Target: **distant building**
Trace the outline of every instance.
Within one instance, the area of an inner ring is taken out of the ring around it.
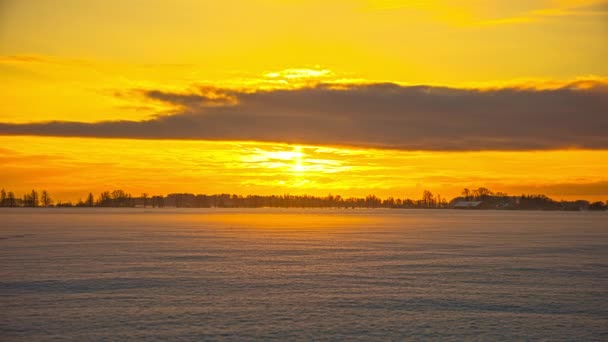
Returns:
[[[482,207],[483,202],[481,201],[464,201],[460,200],[462,201],[458,201],[453,204],[453,208],[458,209],[481,209]]]

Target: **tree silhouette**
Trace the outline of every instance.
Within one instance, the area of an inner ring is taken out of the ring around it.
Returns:
[[[470,201],[471,192],[470,191],[468,188],[465,188],[462,192],[462,194],[465,198],[466,201]]]
[[[422,200],[423,205],[425,208],[429,208],[433,206],[433,194],[428,190],[424,190]]]
[[[603,202],[599,201],[598,201],[591,203],[589,206],[589,210],[597,211],[600,210],[606,210],[606,207]]]
[[[109,191],[105,191],[101,193],[98,199],[98,206],[104,207],[108,207],[112,205],[112,201],[111,196]]]
[[[145,193],[145,192],[141,194],[141,198],[143,199],[143,206],[145,209],[147,205],[148,193]]]
[[[79,200],[75,205],[71,202],[56,201],[55,207],[135,207],[135,203],[143,203],[145,208],[151,203],[153,208],[162,207],[209,208],[213,207],[226,208],[254,208],[269,207],[292,208],[404,208],[438,208],[442,209],[453,208],[457,202],[467,198],[459,197],[453,199],[449,204],[444,197],[438,194],[434,196],[430,190],[424,190],[421,199],[417,200],[396,198],[391,197],[382,199],[374,195],[369,195],[363,198],[352,197],[348,198],[331,194],[324,197],[305,195],[256,195],[216,194],[212,195],[185,193],[173,193],[165,196],[159,195],[152,196],[144,192],[140,197],[134,198],[122,189],[101,192],[96,202],[91,192],[85,201]],[[608,210],[608,203],[598,202],[591,203],[584,200],[556,202],[545,195],[529,195],[513,196],[500,192],[495,193],[484,187],[480,187],[472,191],[465,189],[461,193],[470,199],[475,198],[483,203],[474,209],[535,210],[565,210],[569,211],[590,210]],[[36,207],[40,203],[43,207],[54,206],[48,191],[44,190],[40,194],[35,190],[25,194],[21,198],[17,198],[14,192],[0,189],[0,206],[9,207]]]
[[[16,205],[16,199],[14,193],[11,191],[9,191],[7,195],[7,202],[9,207],[15,207]]]
[[[31,207],[37,207],[39,204],[39,198],[38,194],[36,190],[32,190],[29,197]]]
[[[89,193],[89,194],[86,201],[86,206],[91,207],[93,207],[95,202],[94,201],[94,197],[92,193]]]
[[[492,196],[493,192],[488,189],[484,187],[481,187],[476,190],[474,190],[475,196],[476,199],[479,200],[484,198],[485,197]]]
[[[43,207],[48,207],[52,204],[52,200],[47,190],[43,190],[40,197],[40,200]]]

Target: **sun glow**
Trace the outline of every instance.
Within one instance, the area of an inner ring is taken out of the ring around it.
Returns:
[[[44,187],[57,199],[74,201],[87,196],[90,191],[96,194],[104,190],[123,189],[136,195],[144,191],[153,194],[166,194],[172,192],[258,194],[292,194],[362,196],[369,195],[418,198],[424,189],[449,197],[457,196],[466,187],[485,186],[493,190],[512,194],[543,193],[558,199],[574,199],[581,198],[605,200],[608,183],[605,171],[608,167],[608,151],[574,150],[570,151],[468,152],[433,152],[343,148],[272,143],[227,141],[219,142],[167,140],[162,142],[150,140],[24,137],[0,137],[0,180],[10,180],[0,186],[18,193],[23,193]]]
[[[257,148],[251,151],[253,153],[242,158],[244,162],[260,167],[271,170],[275,170],[291,174],[296,177],[303,177],[306,173],[319,172],[331,172],[331,167],[336,165],[335,161],[319,159],[308,159],[309,155],[305,151],[304,147],[300,146],[293,146],[287,145],[279,150],[272,150],[270,151]],[[285,185],[284,181],[278,184]],[[301,184],[302,179],[299,180]]]
[[[299,146],[295,147],[294,156],[293,160],[294,162],[293,170],[297,172],[302,172],[306,170],[306,169],[303,164],[303,153],[301,152],[302,148]]]
[[[369,84],[393,83],[398,85],[484,89],[556,89],[567,86],[582,90],[605,82],[608,73],[607,14],[605,0],[491,0],[460,2],[441,0],[310,0],[148,1],[146,7],[135,1],[65,1],[59,7],[54,0],[0,1],[0,124],[59,122],[91,123],[133,121],[135,126],[149,125],[141,135],[126,132],[123,139],[71,138],[0,136],[0,186],[21,193],[44,187],[58,199],[71,200],[104,190],[121,188],[136,195],[143,191],[158,194],[173,192],[259,194],[369,195],[418,197],[424,188],[445,196],[457,196],[464,187],[483,186],[513,194],[544,193],[556,198],[605,200],[608,189],[608,150],[519,150],[525,143],[514,137],[514,151],[496,152],[480,143],[471,144],[477,152],[432,150],[432,137],[422,150],[391,150],[337,147],[342,140],[360,146],[386,146],[368,141],[367,126],[362,125],[357,137],[331,142],[342,133],[330,131],[329,137],[309,140],[290,137],[289,127],[299,128],[290,120],[280,139],[257,135],[237,134],[241,120],[211,141],[127,139],[169,134],[155,124],[190,118],[188,111],[193,111],[195,122],[211,112],[232,111],[263,127],[254,115],[268,113],[257,109],[271,103],[277,115],[303,115],[312,121],[346,110],[335,104],[333,95],[325,99],[335,110],[328,113],[307,107],[318,102],[279,102],[288,91],[301,94],[317,86],[333,90]],[[382,126],[391,119],[371,110],[370,124]],[[398,110],[377,96],[363,102]],[[602,138],[600,116],[588,139]],[[455,145],[463,138],[446,129],[446,141]],[[466,126],[465,118],[455,114],[444,117],[447,123],[455,120]],[[187,122],[175,132],[197,128]],[[381,88],[388,98],[394,96],[389,86]],[[550,134],[570,135],[568,127]],[[350,122],[335,118],[345,130]],[[238,141],[234,139],[259,139],[266,142]],[[249,107],[241,113],[238,100]],[[407,136],[389,124],[388,130]],[[287,141],[299,144],[271,143],[267,141]],[[472,124],[485,123],[485,115]],[[351,115],[354,123],[363,122],[355,115]],[[343,92],[368,96],[368,92]],[[275,96],[254,96],[257,92]],[[321,145],[305,145],[307,140]]]

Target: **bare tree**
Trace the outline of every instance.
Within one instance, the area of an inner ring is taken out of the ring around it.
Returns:
[[[143,205],[145,209],[147,205],[148,193],[142,193],[141,197],[142,197],[143,201]]]
[[[105,191],[101,193],[98,199],[98,205],[103,207],[107,207],[111,206],[112,202],[111,196],[109,191]]]
[[[16,199],[14,193],[11,191],[9,191],[7,195],[7,205],[10,207],[15,207],[16,205]]]
[[[462,192],[462,194],[465,198],[466,201],[469,201],[470,199],[471,193],[469,189],[467,188],[465,188]]]
[[[21,205],[25,207],[31,207],[32,205],[32,199],[30,194],[24,194],[22,199],[22,203]]]
[[[86,201],[86,206],[91,207],[95,206],[94,205],[94,198],[92,193],[89,193],[89,194]]]
[[[428,190],[424,190],[422,200],[424,207],[429,208],[432,206],[433,202],[433,194]]]
[[[478,197],[489,196],[493,195],[492,190],[491,192],[488,188],[482,187],[481,187],[476,190],[478,195]]]
[[[40,200],[43,207],[48,207],[52,204],[52,200],[47,190],[43,190],[40,197]]]
[[[39,196],[37,191],[36,190],[32,190],[30,196],[30,206],[33,207],[37,207],[39,204]]]

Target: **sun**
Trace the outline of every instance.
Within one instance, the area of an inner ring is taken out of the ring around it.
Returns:
[[[243,161],[256,167],[262,167],[268,169],[277,169],[292,173],[302,173],[308,170],[305,162],[306,154],[302,146],[286,146],[280,150],[273,150],[269,151],[261,148],[254,149],[250,155],[243,159]]]
[[[245,150],[244,155],[240,159],[242,166],[255,171],[255,175],[261,177],[265,174],[272,174],[272,178],[265,181],[282,186],[289,184],[310,184],[326,177],[331,174],[336,174],[344,172],[352,171],[354,166],[349,163],[345,156],[356,152],[352,151],[340,150],[331,148],[300,145],[277,144],[273,145],[267,144],[268,145],[258,146]]]
[[[284,163],[284,167],[289,170],[296,173],[301,173],[306,171],[306,167],[304,164],[305,154],[301,146],[294,146],[292,151],[278,151],[269,153],[271,158],[274,159],[280,160]]]
[[[300,146],[296,146],[293,152],[292,151],[293,157],[292,159],[294,164],[293,167],[293,171],[298,172],[304,172],[305,170],[305,166],[303,165],[304,153],[303,154],[302,149]]]

